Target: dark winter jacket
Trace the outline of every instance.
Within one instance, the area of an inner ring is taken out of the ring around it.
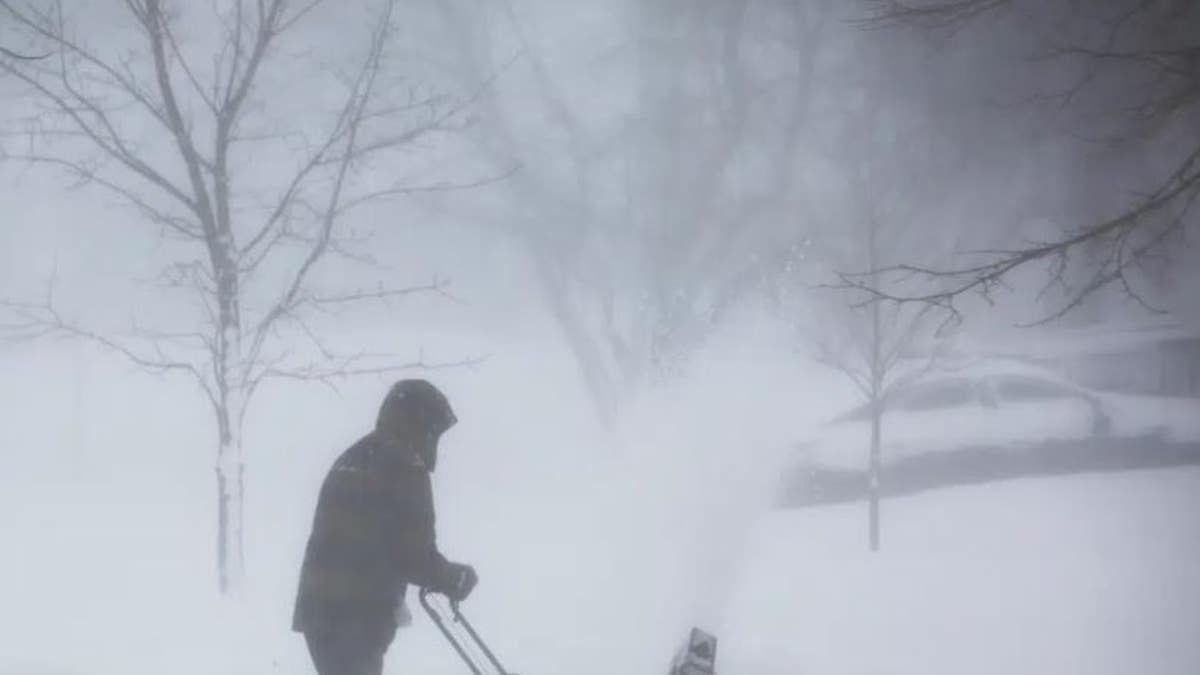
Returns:
[[[382,631],[395,631],[395,608],[402,599],[409,583],[437,590],[448,588],[454,573],[451,564],[439,553],[436,542],[430,470],[435,461],[437,439],[455,420],[441,394],[426,382],[409,380],[394,386],[381,410],[376,429],[343,453],[331,468],[321,488],[311,535],[305,552],[293,620],[293,630],[307,633],[324,631],[346,623],[376,627]]]

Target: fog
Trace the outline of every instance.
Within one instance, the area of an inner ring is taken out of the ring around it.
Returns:
[[[1194,202],[1200,195],[1200,3],[961,0],[917,3],[749,0],[408,0],[102,3],[0,0],[0,446],[8,450],[0,490],[0,675],[316,673],[291,616],[322,482],[341,453],[374,428],[380,403],[397,379],[426,378],[444,392],[459,422],[441,438],[433,483],[438,548],[475,568],[480,584],[461,606],[511,673],[677,674],[671,663],[695,626],[718,637],[716,671],[725,675],[915,673],[1196,673],[1200,656],[1200,270]],[[468,673],[409,589],[413,622],[392,641],[382,672]]]

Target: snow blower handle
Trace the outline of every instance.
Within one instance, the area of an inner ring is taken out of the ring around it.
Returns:
[[[447,640],[475,675],[486,675],[485,664],[494,670],[495,675],[516,675],[506,670],[459,609],[459,603],[446,598],[444,605],[449,606],[449,618],[445,615],[447,611],[435,605],[431,599],[432,591],[422,588],[419,594],[419,601],[426,612],[434,622]]]

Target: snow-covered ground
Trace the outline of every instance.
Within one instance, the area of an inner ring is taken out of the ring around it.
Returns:
[[[722,635],[724,672],[763,675],[802,673],[837,675],[958,673],[1012,675],[1188,674],[1200,671],[1200,523],[1200,468],[1012,481],[939,491],[883,502],[883,551],[875,556],[864,551],[866,507],[859,504],[775,513],[758,524],[739,592]]]
[[[448,555],[476,563],[483,581],[466,609],[513,670],[529,675],[659,675],[693,623],[717,632],[722,675],[994,673],[1032,675],[1198,672],[1200,652],[1200,470],[1183,470],[1023,481],[938,492],[884,503],[884,553],[865,553],[865,509],[857,505],[790,512],[769,511],[773,477],[798,433],[847,405],[848,394],[762,340],[760,327],[749,325],[696,363],[688,380],[652,390],[629,405],[620,428],[604,434],[591,421],[571,363],[560,349],[517,341],[487,349],[495,355],[480,371],[438,374],[463,421],[447,438],[436,481],[441,543]],[[317,486],[331,459],[369,425],[386,382],[347,383],[338,394],[304,387],[266,392],[249,431],[249,591],[239,603],[220,602],[214,594],[211,436],[203,412],[185,386],[140,375],[104,357],[73,360],[64,345],[44,345],[0,360],[0,446],[6,447],[6,470],[0,477],[0,675],[252,675],[312,673],[300,638],[289,631],[292,595]],[[461,674],[463,667],[421,616],[392,646],[387,673]]]

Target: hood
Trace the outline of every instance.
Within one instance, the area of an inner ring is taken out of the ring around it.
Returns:
[[[376,433],[387,440],[388,444],[404,451],[415,453],[430,472],[435,468],[437,457],[437,443],[441,435],[455,424],[457,420],[444,394],[428,381],[420,379],[400,380],[390,389],[381,406],[376,423]]]

